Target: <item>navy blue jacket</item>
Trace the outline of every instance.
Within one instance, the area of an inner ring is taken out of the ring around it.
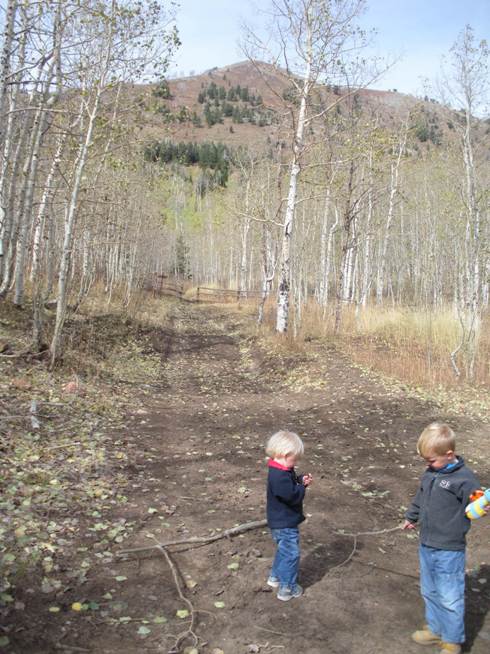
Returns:
[[[294,469],[283,469],[269,465],[267,485],[267,520],[269,528],[273,529],[280,528],[296,528],[305,518],[303,514],[303,503],[306,487],[302,485],[302,477],[296,475]]]
[[[429,466],[422,476],[419,489],[406,514],[406,518],[413,523],[418,522],[420,527],[420,543],[432,548],[455,551],[460,551],[465,549],[466,534],[470,528],[472,522],[465,516],[465,508],[469,501],[470,495],[476,490],[480,488],[480,483],[471,470],[466,467],[462,458],[458,456],[458,463],[450,469],[435,470]]]

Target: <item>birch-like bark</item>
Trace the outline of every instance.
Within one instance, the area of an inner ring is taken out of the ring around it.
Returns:
[[[45,225],[46,214],[54,197],[55,190],[54,188],[55,176],[61,161],[66,140],[68,133],[64,131],[59,137],[56,151],[52,161],[48,175],[45,182],[45,187],[40,202],[34,224],[34,231],[32,251],[32,259],[30,275],[30,281],[34,282],[38,273],[42,253],[41,248]]]
[[[26,178],[25,185],[19,219],[20,225],[19,237],[17,241],[15,273],[15,283],[14,304],[20,306],[23,304],[24,294],[24,278],[28,236],[31,226],[35,184],[36,183],[41,146],[45,130],[47,115],[47,107],[42,100],[35,117],[30,152],[27,156],[23,172]],[[49,104],[53,104],[52,103],[50,97]]]
[[[6,123],[5,114],[5,109],[7,105],[6,99],[11,68],[11,61],[13,46],[14,28],[18,3],[17,0],[8,0],[5,12],[5,19],[2,43],[2,48],[0,56],[0,147],[2,147],[5,139],[4,128]]]
[[[363,254],[362,275],[360,291],[360,299],[359,304],[366,309],[370,292],[372,279],[371,274],[371,244],[372,236],[371,229],[373,214],[373,152],[371,148],[369,155],[369,173],[367,199],[367,209],[366,220],[364,228],[364,247]]]
[[[103,60],[92,106],[89,112],[85,138],[81,144],[77,160],[74,169],[73,185],[68,206],[65,213],[64,226],[64,235],[61,258],[58,276],[58,288],[57,307],[54,331],[50,347],[51,365],[53,367],[58,357],[60,351],[62,330],[66,317],[67,291],[67,284],[71,261],[73,232],[75,224],[78,202],[82,179],[92,142],[93,133],[99,109],[100,100],[105,87],[111,55],[113,26],[110,22],[107,38],[106,52]],[[113,0],[112,7],[113,13],[115,4]]]
[[[387,254],[395,208],[395,201],[398,193],[399,183],[399,172],[401,160],[405,150],[408,131],[408,120],[404,123],[402,135],[397,145],[397,152],[396,157],[391,163],[390,188],[389,202],[387,216],[382,241],[382,245],[379,259],[376,292],[376,296],[377,304],[381,304],[383,300],[383,293],[385,285],[386,270],[387,264]]]
[[[249,254],[248,252],[249,234],[251,221],[249,213],[250,209],[250,188],[251,184],[249,175],[247,175],[247,179],[245,187],[245,215],[242,219],[241,230],[241,250],[240,269],[238,289],[238,298],[247,297],[247,283],[248,261]],[[250,176],[253,172],[253,167],[250,173]]]
[[[13,215],[9,208],[13,206],[13,198],[8,192],[8,167],[10,163],[12,176],[16,175],[20,157],[21,149],[17,146],[13,164],[10,159],[16,126],[15,118],[20,88],[20,78],[15,75],[11,77],[14,83],[10,98],[8,117],[4,116],[7,105],[7,88],[2,93],[2,113],[0,113],[0,128],[1,132],[0,145],[0,278],[2,281],[0,287],[0,298],[4,295],[10,281],[10,262],[5,261],[5,254],[9,246],[12,231]],[[25,6],[22,9],[22,29],[19,37],[17,63],[20,70],[24,66],[28,29],[28,15]],[[12,43],[9,34],[11,28],[7,24],[4,36],[6,48],[4,48],[2,66],[4,73],[2,84],[7,85],[11,65],[10,60]],[[26,118],[24,125],[19,141],[23,139],[30,120]],[[11,16],[9,20],[14,20],[15,16]]]
[[[307,37],[307,56],[295,136],[293,145],[289,179],[289,187],[282,236],[281,259],[278,288],[278,295],[276,329],[279,333],[287,332],[289,315],[290,273],[291,238],[293,229],[298,179],[301,170],[300,161],[302,153],[304,132],[307,108],[307,102],[311,87],[311,68],[312,64],[311,33]]]

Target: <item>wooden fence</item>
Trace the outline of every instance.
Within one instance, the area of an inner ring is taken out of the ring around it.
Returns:
[[[235,289],[215,288],[200,286],[196,287],[194,293],[185,296],[185,287],[182,281],[173,279],[161,274],[155,273],[148,278],[145,284],[145,289],[152,292],[156,295],[168,296],[186,300],[191,302],[228,303],[235,303],[249,299],[253,299],[259,302],[262,297],[262,291],[242,291]]]
[[[182,281],[170,279],[163,275],[156,273],[150,277],[145,284],[145,289],[153,292],[154,294],[168,296],[183,299],[184,293],[184,286]]]
[[[195,301],[200,302],[219,302],[226,303],[239,302],[243,300],[254,298],[258,300],[262,297],[262,291],[242,291],[234,289],[224,289],[203,287],[199,286],[196,290]]]

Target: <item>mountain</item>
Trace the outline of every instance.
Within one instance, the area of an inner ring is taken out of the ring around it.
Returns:
[[[245,61],[220,68],[214,68],[202,74],[174,79],[158,84],[138,87],[142,117],[145,133],[149,140],[165,140],[203,143],[207,141],[220,142],[232,147],[243,145],[261,149],[271,143],[285,138],[283,117],[293,101],[291,82],[284,71],[266,63]],[[420,141],[438,145],[446,139],[455,139],[454,122],[461,119],[461,114],[448,108],[429,98],[421,99],[392,90],[359,89],[357,96],[363,111],[379,114],[381,124],[388,128],[410,113],[412,122]],[[339,87],[319,86],[314,91],[324,104],[335,101],[347,91]],[[342,112],[342,102],[338,108]]]

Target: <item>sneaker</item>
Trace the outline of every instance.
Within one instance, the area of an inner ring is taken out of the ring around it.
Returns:
[[[439,654],[461,654],[462,650],[461,646],[460,644],[452,643],[441,642],[442,649],[440,650]]]
[[[433,644],[441,645],[442,642],[439,636],[435,634],[429,629],[426,624],[422,629],[412,633],[412,640],[421,645],[435,645]]]
[[[267,580],[267,585],[273,588],[278,588],[280,584],[279,583],[279,579],[272,576],[268,576],[270,577]]]
[[[300,597],[303,593],[303,589],[298,583],[292,588],[284,587],[278,591],[277,595],[277,599],[284,601],[288,601],[291,599]]]

